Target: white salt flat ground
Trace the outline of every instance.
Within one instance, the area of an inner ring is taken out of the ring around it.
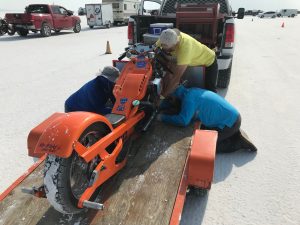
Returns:
[[[259,149],[257,155],[244,152],[238,152],[226,155],[218,155],[216,161],[214,183],[210,192],[205,198],[188,196],[181,224],[196,225],[200,224],[207,225],[217,224],[232,225],[257,225],[266,224],[279,225],[284,224],[293,225],[300,224],[300,119],[299,115],[300,79],[299,47],[300,37],[300,17],[293,19],[288,18],[262,19],[248,17],[236,21],[236,45],[230,89],[221,91],[230,102],[238,108],[242,116],[242,127],[254,141]],[[29,130],[55,111],[63,111],[64,100],[85,82],[93,78],[98,69],[110,64],[123,50],[127,43],[127,27],[89,30],[83,17],[83,31],[78,34],[66,31],[48,38],[42,38],[38,35],[31,35],[26,38],[5,36],[0,38],[0,132],[0,177],[0,192],[2,192],[32,164],[33,160],[27,156],[26,140]],[[104,55],[107,40],[109,39],[113,55]],[[285,27],[281,28],[281,23],[285,21]]]

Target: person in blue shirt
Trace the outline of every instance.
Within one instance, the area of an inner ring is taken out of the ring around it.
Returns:
[[[116,81],[120,73],[118,69],[114,67],[110,66],[106,66],[100,74],[95,78],[84,85],[78,90],[69,97],[65,102],[65,112],[82,111],[92,112],[97,113],[102,115],[109,114],[115,101],[115,98],[113,94],[113,89]],[[108,103],[111,103],[109,107]]]
[[[218,131],[217,152],[232,152],[241,149],[247,149],[251,151],[258,151],[246,134],[240,129],[241,123],[241,117],[237,109],[227,102],[224,98],[213,92],[199,88],[186,88],[181,85],[172,93],[170,97],[166,99],[161,103],[160,108],[161,112],[157,117],[158,120],[164,122],[179,126],[187,126],[194,120],[200,120],[204,128]],[[169,112],[175,109],[177,109],[177,113]]]

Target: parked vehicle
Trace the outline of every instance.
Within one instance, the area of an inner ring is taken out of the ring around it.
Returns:
[[[231,72],[235,41],[235,30],[234,17],[228,0],[194,0],[193,3],[180,4],[175,0],[154,0],[150,1],[161,5],[157,15],[143,15],[144,7],[146,0],[142,0],[139,15],[131,16],[128,26],[128,33],[129,45],[144,41],[151,41],[153,44],[159,37],[159,35],[154,35],[149,32],[150,25],[157,23],[170,23],[183,32],[189,34],[202,43],[205,44],[216,51],[219,70],[218,85],[220,88],[224,88],[228,87],[230,80]],[[244,9],[240,8],[237,13],[237,18],[241,20],[244,16]]]
[[[278,17],[293,17],[297,16],[298,12],[298,10],[296,9],[281,9],[278,14]]]
[[[110,28],[114,21],[113,16],[112,4],[86,4],[85,7],[87,13],[86,15],[87,19],[87,23],[88,25],[91,29],[95,26],[99,26],[103,27]]]
[[[113,7],[113,11],[114,23],[115,25],[124,23],[127,24],[131,15],[135,15],[137,14],[140,2],[139,0],[104,0],[101,2],[106,3],[111,3]]]
[[[78,14],[79,16],[86,15],[86,9],[81,7],[78,9]]]
[[[258,14],[258,17],[261,18],[276,18],[277,17],[277,13],[274,11],[269,11],[267,12],[266,12]]]
[[[247,10],[245,13],[245,15],[257,16],[259,14],[264,12],[261,10]]]
[[[9,25],[5,19],[0,18],[0,36],[2,36],[7,33],[9,35],[14,35],[15,33],[15,31],[12,26]]]
[[[74,33],[78,33],[81,31],[80,18],[76,16],[73,16],[73,12],[64,8],[64,7],[56,5],[36,4],[32,4],[25,8],[25,13],[8,13],[4,16],[7,22],[20,36],[27,36],[30,30],[35,33],[39,31],[43,37],[47,37],[51,35],[51,30],[54,30],[55,32],[59,32],[62,30],[68,30],[73,29]]]

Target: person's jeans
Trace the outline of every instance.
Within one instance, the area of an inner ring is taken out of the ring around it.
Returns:
[[[205,72],[205,87],[206,89],[214,92],[217,93],[217,89],[218,71],[218,66],[217,59],[216,57],[214,61],[211,66],[206,67]]]
[[[229,152],[233,151],[232,146],[239,138],[241,122],[241,116],[239,115],[236,121],[233,125],[232,127],[227,127],[227,126],[222,129],[218,128],[209,128],[202,125],[202,127],[201,128],[209,130],[214,130],[218,131],[218,137],[216,149],[217,152]]]
[[[219,143],[229,138],[234,136],[234,135],[238,133],[241,125],[241,117],[239,114],[238,117],[236,121],[231,128],[226,126],[222,129],[221,129],[217,127],[207,127],[204,125],[202,125],[202,129],[212,130],[216,130],[218,133],[218,138],[217,143]]]

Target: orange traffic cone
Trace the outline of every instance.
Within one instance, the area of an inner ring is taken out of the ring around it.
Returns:
[[[106,50],[105,54],[112,54],[109,42],[108,40],[106,46]]]
[[[284,23],[284,21],[281,26],[283,29],[285,25]]]

